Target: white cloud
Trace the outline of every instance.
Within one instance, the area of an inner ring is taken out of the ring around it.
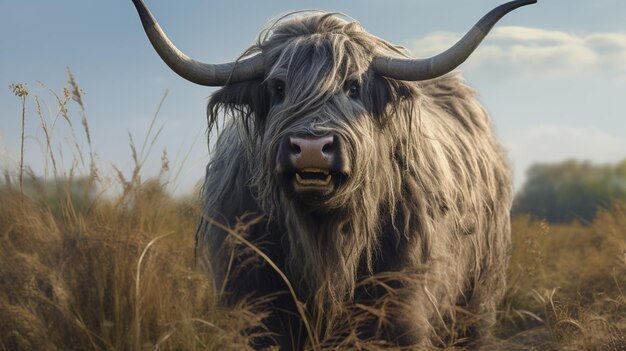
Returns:
[[[504,67],[535,76],[540,75],[574,75],[579,73],[596,72],[607,72],[626,78],[626,33],[608,33],[574,34],[561,31],[547,30],[537,28],[506,26],[495,28],[471,57],[462,67],[467,71],[481,68]],[[436,32],[410,42],[410,48],[418,57],[425,57],[437,54],[448,48],[458,40],[463,33]]]
[[[614,163],[626,158],[626,137],[611,134],[592,126],[579,126],[575,127],[553,124],[544,124],[524,130],[503,139],[503,143],[508,152],[509,158],[514,161],[515,181],[516,188],[520,187],[525,177],[525,173],[531,164],[538,162],[559,162],[567,159],[590,160],[596,163]]]

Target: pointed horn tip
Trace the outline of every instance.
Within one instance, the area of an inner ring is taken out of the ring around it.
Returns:
[[[514,4],[518,6],[516,7],[520,7],[528,5],[535,4],[539,1],[535,0],[518,0],[516,1],[512,1],[511,4]]]
[[[145,30],[146,29],[155,25],[156,21],[152,14],[144,3],[143,0],[132,0],[133,3],[137,11],[143,26]]]
[[[539,1],[536,0],[514,0],[503,4],[499,7],[504,8],[509,8],[509,11],[525,6],[535,4]]]
[[[537,3],[537,0],[515,0],[503,4],[495,8],[484,16],[476,23],[475,28],[479,29],[486,35],[497,22],[503,17],[509,13],[521,7]]]

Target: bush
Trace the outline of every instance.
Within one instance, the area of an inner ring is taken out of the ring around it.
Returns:
[[[554,164],[535,164],[527,172],[528,179],[514,201],[513,214],[530,214],[540,218],[544,218],[552,223],[566,223],[576,219],[585,222],[593,221],[598,210],[608,206],[614,200],[626,200],[626,159],[615,165],[595,165],[589,162],[583,162],[572,160]]]

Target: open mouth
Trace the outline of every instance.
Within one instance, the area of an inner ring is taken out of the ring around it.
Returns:
[[[324,188],[330,185],[332,180],[332,176],[328,170],[316,168],[305,168],[295,173],[295,181],[297,186],[308,188],[318,188],[316,187]]]

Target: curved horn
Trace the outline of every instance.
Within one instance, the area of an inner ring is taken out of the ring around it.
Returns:
[[[222,86],[230,83],[234,83],[261,77],[264,75],[264,60],[261,54],[245,59],[239,61],[220,64],[210,64],[199,62],[189,57],[175,47],[165,34],[155,19],[142,0],[133,0],[145,31],[150,41],[157,52],[164,62],[175,72],[182,77],[190,81],[201,85],[212,86]]]
[[[515,0],[499,6],[488,13],[470,29],[468,33],[454,45],[444,52],[435,56],[425,59],[406,59],[394,57],[378,57],[373,60],[372,65],[372,69],[380,75],[399,80],[414,81],[418,81],[432,79],[443,75],[453,70],[466,60],[477,47],[495,24],[505,15],[511,11],[523,6],[536,3],[536,0]]]

